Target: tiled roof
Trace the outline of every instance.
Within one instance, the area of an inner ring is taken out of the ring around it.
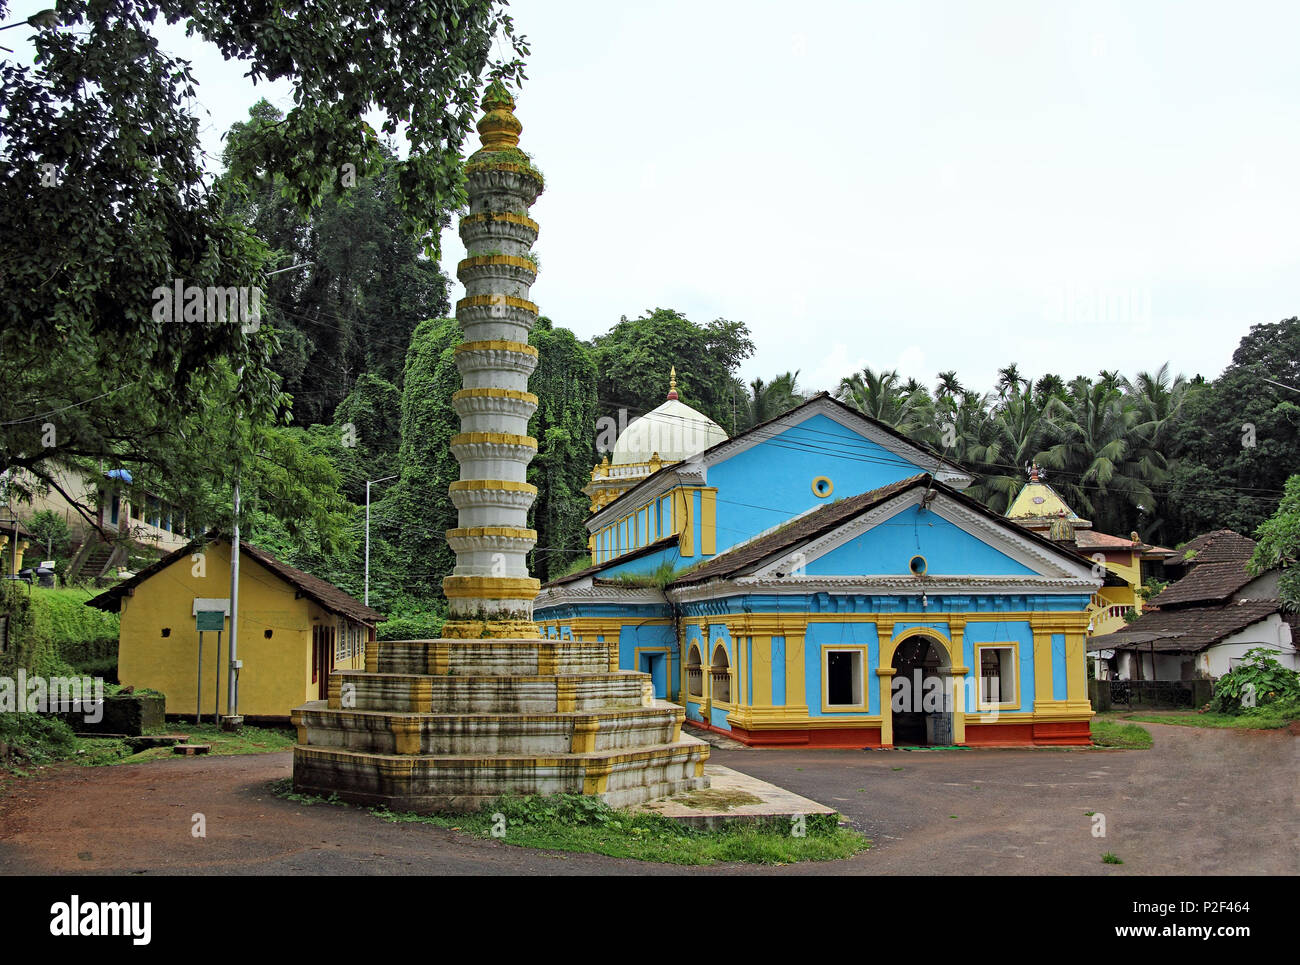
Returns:
[[[1249,559],[1256,546],[1255,541],[1229,529],[1223,529],[1199,536],[1180,547],[1177,551],[1177,560],[1197,565]]]
[[[384,620],[383,614],[365,605],[334,585],[281,562],[270,554],[246,542],[240,542],[241,552],[276,574],[327,610],[370,625]],[[193,540],[141,570],[129,579],[118,584],[101,594],[87,601],[86,605],[113,612],[120,611],[122,597],[158,572],[205,544],[221,537],[215,533],[208,533],[201,539]]]
[[[1182,578],[1151,599],[1150,605],[1159,608],[1183,606],[1190,604],[1210,604],[1227,602],[1238,591],[1253,579],[1247,568],[1244,559],[1232,562],[1215,562],[1196,565]]]
[[[1089,639],[1087,651],[1110,649],[1135,649],[1160,652],[1197,652],[1281,610],[1282,603],[1275,601],[1248,601],[1213,607],[1198,607],[1179,610],[1147,611],[1138,619],[1121,630]]]
[[[666,549],[677,545],[679,537],[675,535],[670,535],[659,539],[643,547],[626,553],[608,561],[573,572],[551,580],[543,584],[543,588],[558,586],[574,582],[599,573],[614,566],[648,555],[662,549]]]
[[[1075,535],[1075,542],[1080,550],[1109,549],[1131,550],[1143,544],[1136,544],[1130,539],[1118,537],[1091,530],[1076,530]]]

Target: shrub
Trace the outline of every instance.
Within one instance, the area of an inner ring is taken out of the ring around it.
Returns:
[[[377,626],[377,640],[388,640],[431,639],[439,636],[446,618],[444,613],[432,611],[414,611],[394,616]]]
[[[1300,701],[1300,674],[1285,667],[1266,648],[1254,648],[1246,652],[1243,663],[1216,682],[1210,706],[1210,710],[1236,715],[1253,707],[1264,707],[1278,701]]]

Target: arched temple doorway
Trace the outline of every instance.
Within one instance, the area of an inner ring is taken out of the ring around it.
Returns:
[[[926,634],[910,635],[896,644],[891,663],[895,672],[892,679],[890,708],[894,746],[952,745],[954,741],[953,726],[954,702],[950,684],[951,663],[947,648],[941,640]]]

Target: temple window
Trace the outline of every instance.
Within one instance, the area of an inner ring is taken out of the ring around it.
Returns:
[[[731,685],[729,659],[724,645],[719,642],[714,651],[713,658],[710,670],[712,695],[715,701],[725,703],[731,703]]]
[[[825,665],[824,669],[826,685],[826,705],[833,707],[862,707],[864,703],[863,698],[863,651],[859,649],[825,649],[824,654]]]
[[[690,648],[686,667],[687,675],[687,691],[690,696],[703,697],[703,677],[701,656],[699,648],[693,643]]]
[[[1018,702],[1016,696],[1014,647],[1009,646],[985,646],[979,648],[980,658],[980,700],[982,706],[1016,706]]]

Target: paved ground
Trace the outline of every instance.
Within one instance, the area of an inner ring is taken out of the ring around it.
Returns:
[[[998,750],[891,752],[715,749],[713,760],[837,808],[876,842],[872,850],[849,861],[774,869],[724,867],[686,869],[686,873],[1159,874],[1297,874],[1300,870],[1296,829],[1300,740],[1286,732],[1239,732],[1147,724],[1157,743],[1151,751]],[[290,774],[290,754],[180,759],[133,766],[52,768],[0,790],[0,873],[207,874],[482,874],[683,873],[683,869],[600,857],[538,853],[420,825],[390,825],[356,809],[300,805],[270,795],[267,784]],[[1090,810],[1106,816],[1106,838],[1093,838]],[[206,816],[207,838],[191,836],[193,814]],[[1124,865],[1101,864],[1105,851],[1117,853]]]

